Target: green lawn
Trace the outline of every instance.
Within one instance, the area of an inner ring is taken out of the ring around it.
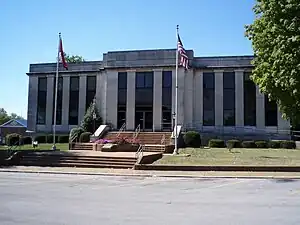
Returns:
[[[34,149],[32,146],[33,145],[24,145],[16,147],[13,147],[13,149],[20,150],[48,150],[52,149],[52,145],[54,144],[39,144],[37,148]],[[69,144],[67,143],[65,144],[57,143],[56,146],[57,149],[64,151],[69,150]],[[5,150],[9,148],[6,146],[0,146],[0,150]]]
[[[161,159],[154,163],[157,164],[165,164],[188,165],[291,165],[295,166],[296,165],[300,166],[300,150],[278,149],[232,149],[232,154],[228,149],[222,148],[204,149],[196,148],[198,149],[190,148],[182,149],[179,151],[180,155],[166,155]]]

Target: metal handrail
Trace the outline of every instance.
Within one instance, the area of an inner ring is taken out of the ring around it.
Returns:
[[[138,163],[139,161],[143,156],[143,154],[145,149],[145,145],[143,144],[141,144],[138,149],[135,155]]]
[[[117,137],[119,137],[122,132],[126,129],[126,123],[123,123],[123,124],[119,130],[116,136]]]
[[[163,134],[161,141],[161,151],[164,152],[165,150],[165,134]]]
[[[140,132],[140,124],[136,127],[135,131],[133,135],[133,139],[136,139],[138,135]]]

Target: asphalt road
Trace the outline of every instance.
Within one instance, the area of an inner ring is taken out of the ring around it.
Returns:
[[[170,225],[190,225],[209,224],[218,225],[222,224],[227,225],[232,224],[245,225],[283,225],[300,224],[300,180],[230,179],[189,179],[169,178],[113,177],[66,175],[32,174],[8,173],[0,173],[0,225],[15,225],[19,224],[34,225],[52,224],[57,225],[85,225],[102,224],[109,225],[118,224],[155,225],[159,224]]]

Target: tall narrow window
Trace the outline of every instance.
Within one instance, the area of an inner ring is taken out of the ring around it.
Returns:
[[[69,104],[69,125],[78,125],[78,120],[79,102],[79,77],[77,76],[75,77],[70,77],[70,85]]]
[[[38,80],[38,87],[37,106],[37,116],[36,120],[37,124],[43,125],[46,124],[46,107],[47,101],[46,103],[47,97],[47,77],[39,77]]]
[[[171,130],[172,128],[172,71],[163,71],[162,76],[162,129],[167,130]]]
[[[215,74],[212,72],[208,73],[203,73],[203,125],[206,126],[214,126],[215,124]]]
[[[252,80],[250,78],[251,73],[247,72],[245,73],[244,74],[244,125],[247,126],[256,126],[256,86]]]
[[[125,122],[126,124],[126,113],[127,95],[127,72],[119,72],[118,75],[118,98],[117,119],[118,117],[117,126],[119,130]]]
[[[278,124],[278,116],[277,105],[276,101],[272,100],[269,100],[267,95],[265,95],[265,126],[277,126]]]
[[[63,77],[59,77],[58,80],[57,100],[56,120],[56,124],[59,125],[61,125],[62,121],[62,104],[63,86]],[[53,108],[52,125],[54,122],[54,114],[55,96],[55,91],[56,81],[56,77],[54,78],[53,91]]]
[[[224,72],[223,79],[223,122],[224,126],[235,126],[235,73],[233,72]]]
[[[89,107],[93,100],[96,94],[96,90],[97,84],[96,76],[87,76],[86,93],[86,105],[85,109],[87,110],[88,106]]]

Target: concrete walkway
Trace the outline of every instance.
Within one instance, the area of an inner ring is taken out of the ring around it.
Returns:
[[[17,166],[13,167],[6,167],[0,168],[0,172],[30,173],[38,173],[61,174],[89,175],[110,176],[130,176],[153,177],[171,177],[194,178],[287,178],[300,179],[300,173],[273,172],[223,172],[209,171],[205,172],[191,171],[149,171],[126,169],[122,169],[92,168],[79,168],[57,167],[32,167]]]

